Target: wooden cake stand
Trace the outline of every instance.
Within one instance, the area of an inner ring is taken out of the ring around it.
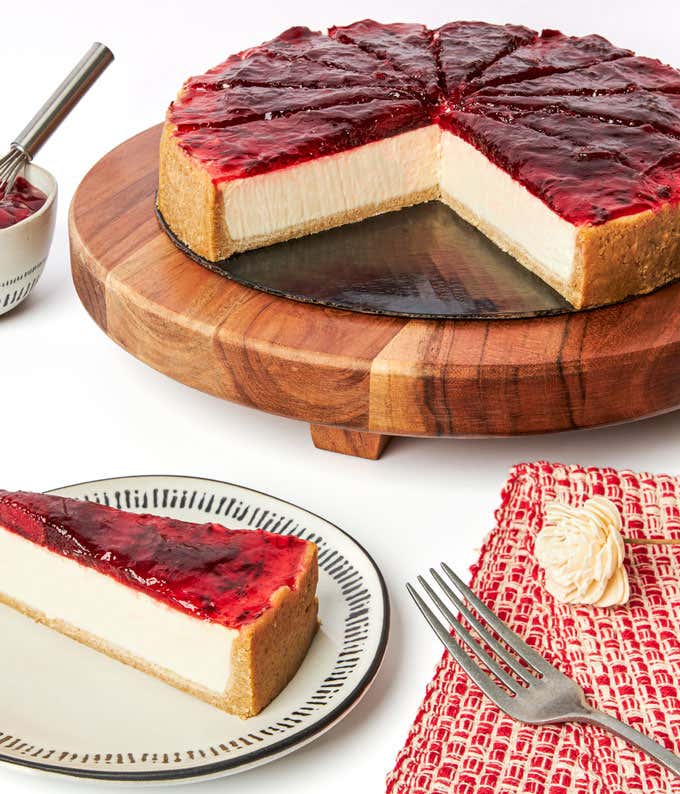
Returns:
[[[680,282],[633,301],[595,310],[528,319],[434,320],[363,314],[302,303],[249,288],[199,266],[177,249],[160,227],[154,212],[160,127],[155,127],[127,141],[101,160],[84,179],[73,198],[70,215],[71,261],[74,282],[80,299],[96,323],[119,345],[152,367],[188,385],[221,398],[310,423],[316,447],[376,459],[392,436],[486,436],[540,433],[590,427],[636,419],[680,407]]]

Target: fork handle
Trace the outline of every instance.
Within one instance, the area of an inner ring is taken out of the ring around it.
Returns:
[[[12,143],[13,147],[20,150],[32,159],[46,141],[96,80],[111,62],[113,58],[111,51],[102,43],[95,43],[54,92]]]
[[[658,761],[675,775],[680,777],[680,757],[636,729],[603,712],[596,710],[590,710],[578,720],[600,726],[631,743]]]

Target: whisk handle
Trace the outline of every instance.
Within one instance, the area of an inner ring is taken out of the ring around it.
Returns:
[[[107,46],[96,42],[45,103],[38,112],[12,143],[13,147],[22,150],[31,160],[46,141],[111,62],[115,58]]]

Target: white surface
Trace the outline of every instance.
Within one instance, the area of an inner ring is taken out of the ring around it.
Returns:
[[[310,2],[132,2],[125,0],[109,5],[81,2],[35,0],[29,39],[25,6],[5,3],[1,11],[3,28],[17,33],[4,39],[0,59],[4,75],[0,139],[8,142],[94,39],[102,38],[119,58],[39,158],[60,179],[61,203],[56,238],[44,277],[24,305],[0,320],[2,415],[0,482],[4,488],[44,489],[97,477],[140,472],[185,473],[243,483],[300,504],[350,530],[369,550],[381,566],[392,595],[393,627],[387,658],[378,681],[355,711],[339,726],[310,747],[269,766],[224,781],[202,784],[205,792],[329,794],[379,791],[415,714],[441,650],[404,592],[403,581],[443,558],[464,570],[492,524],[501,486],[512,463],[537,458],[680,473],[680,415],[669,415],[622,427],[542,437],[488,440],[395,440],[379,463],[347,458],[314,450],[305,425],[222,402],[169,380],[127,355],[99,331],[78,303],[68,272],[66,210],[74,188],[92,162],[122,140],[160,120],[166,105],[186,75],[217,63],[228,53],[261,41],[291,24],[338,25],[370,14],[383,20],[414,19],[436,24],[445,21],[450,3],[346,0],[340,6]],[[559,4],[525,0],[516,3],[461,0],[455,4],[455,16],[562,28],[571,33],[601,32],[616,42],[668,61],[676,60],[680,5],[673,0],[647,2],[575,0]],[[94,791],[94,785],[49,780],[0,769],[0,790],[5,794]]]
[[[432,125],[326,157],[322,157],[295,167],[225,183],[223,188],[226,221],[229,232],[236,244],[269,235],[308,222],[434,189],[438,181],[439,128]]]
[[[52,620],[65,622],[70,626],[82,630],[155,665],[159,666],[219,694],[225,692],[231,669],[231,649],[238,631],[207,621],[197,620],[117,581],[73,560],[50,551],[0,527],[0,590]]]
[[[493,163],[478,150],[462,139],[444,130],[440,141],[442,150],[440,185],[442,191],[456,200],[467,210],[493,228],[509,241],[542,265],[564,285],[569,285],[573,274],[578,227],[560,217],[522,185]]]

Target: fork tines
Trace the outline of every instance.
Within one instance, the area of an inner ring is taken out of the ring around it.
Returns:
[[[494,614],[455,573],[448,565],[442,562],[441,567],[447,578],[448,583],[434,568],[430,569],[430,574],[440,589],[441,595],[422,576],[418,576],[418,582],[449,624],[461,642],[457,642],[432,611],[425,600],[411,584],[407,584],[407,589],[422,613],[439,638],[451,654],[481,689],[502,708],[509,708],[511,697],[555,669]],[[451,606],[462,616],[473,629],[479,639],[474,637],[452,610]],[[463,646],[467,647],[485,668],[492,674],[493,678],[465,651]],[[463,597],[479,618],[463,602]],[[506,689],[499,686],[497,681],[501,682]],[[499,636],[508,647],[499,641]]]

